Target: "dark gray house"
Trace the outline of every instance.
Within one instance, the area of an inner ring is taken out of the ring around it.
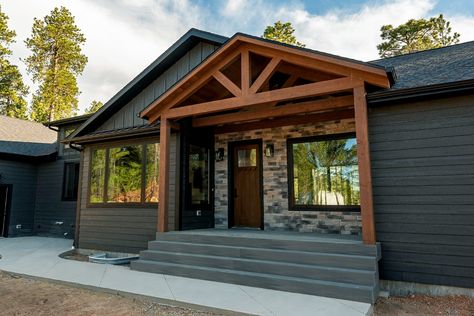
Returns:
[[[178,275],[370,302],[378,296],[379,278],[383,280],[474,288],[474,42],[369,62],[363,62],[308,49],[295,47],[239,33],[230,38],[193,29],[182,37],[62,142],[81,150],[75,237],[75,246],[85,249],[140,253],[140,259],[132,264],[132,269]]]
[[[88,115],[49,123],[48,127],[38,123],[8,117],[0,115],[0,232],[2,237],[9,237],[31,235],[35,234],[49,236],[63,236],[67,238],[73,238],[74,234],[79,168],[79,152],[59,142],[87,119]]]

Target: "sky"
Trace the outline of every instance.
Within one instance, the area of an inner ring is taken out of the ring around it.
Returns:
[[[56,6],[66,6],[76,18],[76,23],[87,39],[83,51],[89,60],[84,72],[78,80],[80,92],[79,100],[80,114],[94,100],[106,102],[189,29],[196,28],[227,36],[240,32],[260,36],[267,25],[279,20],[292,22],[297,39],[309,48],[365,61],[378,59],[376,46],[380,41],[380,26],[387,24],[398,25],[412,18],[427,18],[443,14],[451,23],[453,30],[461,34],[461,42],[474,41],[474,0],[292,0],[287,1],[267,0],[98,0],[0,0],[1,10],[10,17],[9,26],[17,32],[16,42],[12,47],[13,52],[12,61],[19,66],[25,81],[30,87],[30,93],[36,89],[22,61],[30,54],[23,41],[30,36],[34,17],[43,18]]]

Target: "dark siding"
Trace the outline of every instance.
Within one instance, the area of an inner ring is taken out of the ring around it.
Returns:
[[[380,274],[383,279],[466,287],[474,287],[474,98],[470,96],[400,105],[372,107],[369,115],[371,152],[377,237],[382,245],[382,259],[380,263]]]
[[[176,82],[184,76],[218,48],[217,46],[203,42],[200,42],[191,49],[181,58],[167,70],[155,79],[151,84],[146,87],[132,100],[122,108],[111,116],[98,130],[109,130],[125,128],[135,126],[140,126],[146,124],[146,121],[140,118],[138,114],[141,111],[156,99],[168,89],[172,87]]]
[[[10,217],[8,235],[10,237],[26,235],[31,235],[33,232],[33,228],[35,201],[37,177],[37,167],[33,164],[24,162],[4,160],[0,160],[0,166],[1,184],[12,184],[12,201],[10,213]],[[15,225],[21,225],[22,229],[17,229]]]
[[[74,238],[74,232],[76,205],[76,201],[62,201],[62,196],[64,169],[65,162],[78,162],[78,160],[64,160],[60,159],[53,162],[43,163],[39,165],[38,172],[35,219],[35,230],[38,235]]]

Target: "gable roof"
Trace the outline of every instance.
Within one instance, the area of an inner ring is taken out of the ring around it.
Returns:
[[[372,61],[369,63],[387,67],[393,67],[397,77],[395,83],[391,88],[391,90],[412,88],[431,85],[441,84],[474,79],[474,41],[428,50],[382,59]]]
[[[88,118],[89,118],[94,114],[85,114],[81,115],[68,118],[61,119],[44,123],[45,126],[50,127],[48,126],[57,127],[65,126],[69,125],[73,125],[85,122]]]
[[[0,115],[0,153],[12,155],[28,156],[33,157],[38,157],[50,155],[55,153],[57,149],[56,143],[57,139],[57,132],[53,131],[39,123]]]
[[[390,87],[390,79],[385,67],[338,56],[265,39],[241,33],[237,33],[227,41],[204,61],[182,78],[172,87],[166,91],[143,110],[139,115],[153,122],[157,120],[162,110],[171,108],[176,105],[191,93],[202,87],[208,79],[214,76],[213,72],[221,73],[221,70],[233,60],[241,55],[241,49],[248,50],[256,54],[272,56],[281,61],[282,59],[294,65],[345,77],[366,82],[371,85],[386,88]]]
[[[220,45],[226,41],[227,37],[207,32],[192,28],[180,38],[162,54],[108,101],[82,125],[73,133],[68,138],[70,139],[93,131],[102,123],[125,105],[142,90],[152,82],[159,74],[163,72],[183,56],[200,41],[207,42],[216,45]]]

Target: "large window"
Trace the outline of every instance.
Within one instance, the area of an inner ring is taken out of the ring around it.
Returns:
[[[77,199],[78,188],[79,176],[79,163],[64,163],[63,185],[62,196],[62,200],[67,201],[76,201]]]
[[[89,200],[90,204],[135,204],[158,203],[159,179],[159,143],[139,143],[107,148],[97,148],[92,150],[91,159],[90,186],[90,191]]]
[[[291,209],[300,210],[329,210],[333,209],[350,210],[360,210],[360,199],[356,141],[354,134],[342,134],[329,137],[321,137],[294,139],[288,140],[288,146],[289,200]]]

